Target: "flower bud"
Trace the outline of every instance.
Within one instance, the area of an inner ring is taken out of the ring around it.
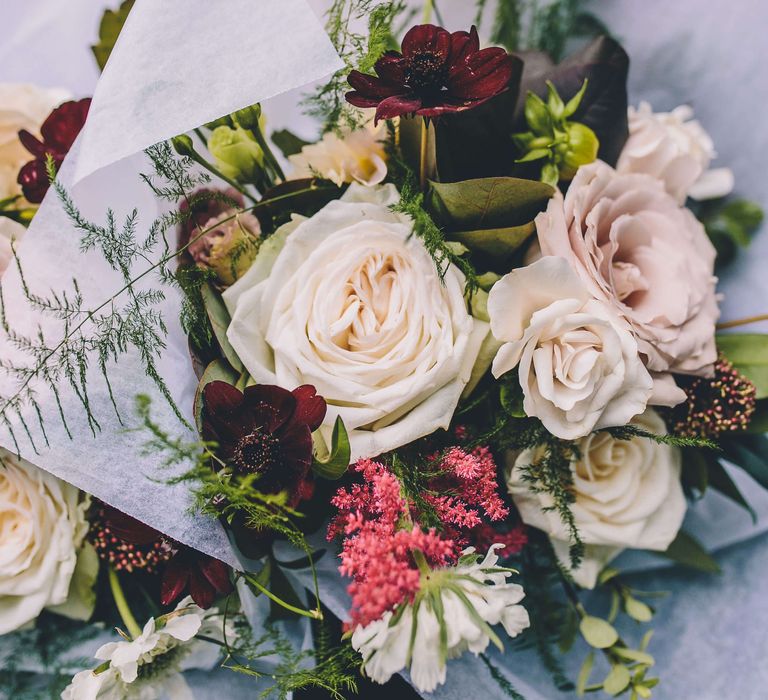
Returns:
[[[230,286],[248,270],[256,256],[260,242],[260,223],[252,214],[245,212],[237,214],[237,210],[231,209],[210,220],[203,226],[203,230],[211,229],[189,245],[189,253],[198,265],[210,268],[215,274],[219,283],[223,286]]]
[[[175,136],[171,139],[173,147],[177,154],[183,157],[192,157],[195,155],[195,151],[191,137],[186,134],[180,134],[182,135]]]
[[[238,110],[231,115],[235,124],[247,130],[254,131],[261,128],[261,122],[262,112],[260,104],[257,104]]]
[[[560,162],[560,176],[564,179],[571,180],[580,166],[594,162],[597,157],[599,146],[599,141],[593,130],[585,125],[574,122],[568,122],[566,127],[567,139],[567,144]]]
[[[227,126],[218,126],[211,134],[208,141],[208,148],[215,160],[218,168],[228,178],[245,183],[251,183],[255,181],[262,167],[264,155],[262,150],[250,132],[241,127],[231,128]]]

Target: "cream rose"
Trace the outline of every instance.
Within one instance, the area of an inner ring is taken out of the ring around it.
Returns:
[[[0,200],[20,194],[21,190],[16,181],[20,168],[33,158],[17,138],[19,130],[24,129],[39,137],[41,124],[55,107],[70,97],[66,91],[53,89],[48,90],[26,84],[0,83]]]
[[[725,196],[732,191],[734,183],[733,173],[727,168],[708,169],[716,155],[712,140],[697,120],[692,120],[693,110],[684,104],[667,113],[654,113],[648,103],[642,101],[638,108],[629,107],[629,137],[622,151],[617,166],[620,172],[648,174],[660,179],[669,193],[682,205],[687,196],[700,200]]]
[[[321,432],[328,442],[336,416],[341,416],[350,435],[353,459],[377,455],[448,426],[488,330],[487,323],[471,318],[464,297],[465,279],[452,265],[441,282],[434,262],[412,230],[412,221],[389,210],[399,196],[392,185],[369,188],[353,184],[341,199],[332,202],[315,215],[267,238],[250,270],[223,295],[232,317],[226,336],[254,380],[292,389],[302,384],[313,384],[330,406]]]
[[[679,206],[656,179],[646,175],[617,173],[613,168],[599,161],[579,169],[565,197],[556,196],[536,219],[538,238],[544,255],[557,255],[568,259],[593,295],[608,302],[631,325],[651,373],[673,372],[706,375],[711,372],[716,358],[715,325],[719,312],[715,290],[716,278],[714,274],[715,251],[702,226],[689,210]],[[675,405],[686,398],[671,380],[657,382],[653,403]]]
[[[538,417],[549,432],[563,439],[580,438],[599,428],[626,424],[632,417],[644,411],[652,389],[652,381],[639,356],[636,342],[628,326],[606,304],[591,297],[584,285],[565,259],[558,257],[543,257],[530,265],[513,271],[496,282],[489,294],[488,308],[493,336],[503,344],[493,361],[492,373],[497,378],[517,367],[527,415]]]
[[[686,509],[686,502],[680,482],[681,456],[678,448],[657,443],[647,438],[638,437],[631,440],[618,440],[603,432],[589,435],[578,443],[580,459],[571,465],[576,500],[571,508],[580,537],[585,544],[585,556],[579,568],[572,572],[577,583],[588,588],[593,588],[603,566],[625,548],[634,548],[661,551],[666,550],[680,530]],[[569,568],[569,534],[556,510],[552,510],[553,500],[547,492],[534,493],[525,478],[525,467],[536,462],[540,455],[539,450],[526,450],[519,454],[509,467],[507,486],[524,522],[548,533],[559,558]],[[654,411],[648,410],[631,423],[656,434],[666,433],[663,421]]]
[[[0,278],[10,264],[13,258],[12,241],[20,241],[27,229],[21,224],[7,217],[0,216]]]
[[[78,551],[88,529],[85,513],[88,507],[88,500],[74,487],[0,448],[0,634],[5,634],[22,626],[35,619],[44,608],[63,605],[67,601],[78,558]]]
[[[386,156],[382,141],[386,134],[384,121],[375,127],[372,122],[362,128],[354,130],[344,129],[340,135],[333,132],[326,133],[318,143],[305,145],[300,153],[290,156],[289,160],[294,168],[291,178],[301,178],[319,176],[332,181],[338,186],[354,182],[369,186],[381,183],[387,175]]]

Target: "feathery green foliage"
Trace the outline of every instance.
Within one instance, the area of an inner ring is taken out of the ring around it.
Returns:
[[[351,70],[356,69],[366,72],[372,71],[375,61],[388,49],[397,47],[393,34],[393,23],[406,7],[404,0],[389,0],[383,3],[376,0],[334,0],[327,14],[326,31],[345,65],[304,101],[306,113],[322,122],[324,131],[337,130],[345,126],[352,128],[362,126],[363,113],[346,103],[344,95],[350,89],[346,78]],[[367,33],[360,33],[352,26],[361,22],[367,17]]]

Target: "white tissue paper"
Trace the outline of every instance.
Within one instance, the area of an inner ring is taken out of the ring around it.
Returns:
[[[139,213],[139,240],[162,207],[140,181],[140,172],[152,172],[142,149],[223,115],[319,79],[340,67],[340,60],[317,19],[304,0],[228,0],[226,5],[205,0],[137,0],[97,88],[87,122],[58,176],[86,217],[103,224],[107,207],[114,208],[118,222],[135,207]],[[42,406],[47,445],[32,409],[24,415],[35,440],[34,448],[17,421],[13,426],[20,452],[32,462],[174,538],[231,564],[237,564],[221,527],[214,521],[189,514],[189,485],[170,486],[163,482],[173,473],[160,470],[157,456],[142,454],[143,435],[125,431],[136,422],[133,405],[137,393],[152,396],[153,417],[173,435],[191,437],[145,374],[139,357],[129,353],[109,373],[123,425],[118,419],[94,359],[89,372],[89,401],[100,427],[93,435],[77,396],[66,386],[60,392],[69,433],[59,417],[54,397],[39,383],[37,401]],[[51,291],[70,290],[75,277],[89,308],[95,309],[124,285],[98,253],[82,254],[79,249],[80,233],[74,229],[52,190],[42,205],[18,250],[26,282],[33,292],[48,297]],[[161,311],[170,333],[158,367],[176,403],[192,423],[192,399],[196,383],[187,348],[187,340],[178,323],[180,299],[168,289]],[[63,337],[61,323],[29,309],[16,268],[12,265],[1,281],[8,322],[17,331],[34,334],[39,324],[49,345]],[[5,335],[0,333],[0,361],[30,364]],[[18,387],[5,373],[0,380],[0,409]],[[6,426],[0,427],[0,445],[17,449]],[[151,275],[147,279],[157,288],[157,279]]]

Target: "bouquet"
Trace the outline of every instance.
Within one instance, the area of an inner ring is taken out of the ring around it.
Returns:
[[[711,167],[715,145],[687,105],[666,113],[627,104],[628,53],[595,19],[562,2],[509,23],[526,6],[501,3],[487,46],[475,26],[452,32],[433,22],[431,1],[417,25],[401,3],[334,0],[326,29],[345,66],[295,108],[321,120],[322,136],[312,143],[285,129],[272,131],[267,107],[249,105],[147,149],[143,184],[164,210],[148,225],[136,209],[124,216],[85,214],[57,173],[87,118],[90,102],[36,91],[8,94],[20,104],[11,124],[0,123],[13,178],[0,203],[1,265],[13,269],[29,311],[57,322],[60,337],[18,325],[3,302],[4,368],[14,386],[0,397],[4,444],[0,474],[0,634],[16,633],[17,663],[29,641],[59,634],[70,649],[79,635],[117,625],[120,638],[103,639],[94,663],[71,676],[71,660],[57,670],[63,698],[181,697],[184,668],[222,666],[252,678],[255,688],[281,696],[312,686],[342,699],[370,680],[381,685],[400,672],[423,694],[450,687],[449,667],[462,655],[477,655],[502,697],[522,697],[505,674],[521,650],[534,645],[560,689],[648,699],[656,686],[650,629],[619,632],[622,616],[646,626],[655,615],[650,594],[632,589],[614,561],[625,549],[643,550],[693,568],[716,572],[717,563],[682,523],[690,504],[712,489],[752,513],[736,469],[768,488],[766,340],[762,334],[732,332],[765,316],[719,322],[718,275],[762,222],[760,207],[734,196],[731,170]],[[220,523],[235,555],[201,551],[32,465],[51,409],[72,438],[63,393],[75,395],[88,429],[97,435],[103,419],[89,398],[99,381],[124,427],[154,464],[153,481],[192,494],[194,510]],[[22,237],[42,198],[57,200],[81,238],[81,250],[121,280],[119,292],[96,306],[77,287],[46,291],[26,283]],[[123,358],[139,364],[157,392],[133,396],[134,416],[121,413],[110,379]],[[189,358],[184,366],[163,364],[171,321],[163,313],[169,295],[177,295]],[[566,678],[559,660],[580,636],[590,648],[577,678]],[[169,386],[170,371],[198,377],[193,405],[181,405]],[[102,31],[118,33],[132,2],[103,22]],[[588,610],[585,590],[604,590],[611,605]],[[174,427],[155,419],[159,400],[179,418]],[[107,35],[95,52],[102,66],[115,39]],[[24,672],[11,670],[8,681],[22,687]]]

